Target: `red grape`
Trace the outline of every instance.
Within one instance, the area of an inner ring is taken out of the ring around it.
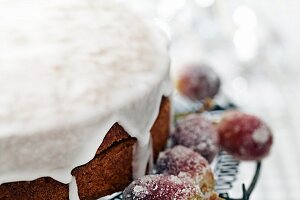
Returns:
[[[273,141],[272,133],[270,129],[262,120],[255,116],[236,111],[234,112],[230,112],[226,114],[221,121],[218,126],[218,130],[220,138],[220,142],[223,149],[237,158],[243,160],[260,160],[268,155]]]
[[[199,114],[192,114],[185,117],[178,122],[175,128],[175,132],[172,134],[172,138],[174,145],[182,145],[190,148],[200,154],[208,160],[208,162],[211,162],[217,153],[219,149],[219,137],[217,131],[210,121],[207,120]]]
[[[192,100],[203,100],[207,98],[212,98],[218,93],[220,86],[220,79],[219,77],[213,69],[205,65],[193,64],[182,68],[178,73],[176,81],[177,88],[180,94],[187,97]]]
[[[192,184],[181,179],[176,176],[170,175],[171,176],[165,175],[149,175],[138,179],[130,184],[123,192],[123,199],[126,200],[171,200],[175,199],[179,200],[196,199],[202,199],[200,190]]]
[[[157,172],[167,175],[175,175],[187,181],[191,181],[200,188],[203,193],[209,192],[213,190],[215,181],[214,180],[213,174],[208,163],[205,158],[200,155],[192,150],[183,146],[176,146],[172,149],[168,149],[165,151],[160,153],[156,164],[156,168]]]

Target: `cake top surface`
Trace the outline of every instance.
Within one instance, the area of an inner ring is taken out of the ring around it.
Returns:
[[[135,15],[112,3],[105,0],[18,0],[0,0],[0,94],[0,138],[11,135],[23,135],[46,131],[54,127],[62,127],[67,128],[75,124],[85,123],[91,120],[104,118],[112,112],[118,112],[119,108],[126,106],[130,102],[140,100],[168,74],[168,59],[166,45],[166,41],[159,31],[152,29],[150,23],[145,23]]]

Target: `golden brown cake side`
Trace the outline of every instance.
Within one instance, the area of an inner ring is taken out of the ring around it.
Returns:
[[[163,97],[162,102],[160,106],[160,111],[158,116],[156,120],[151,129],[153,148],[154,156],[154,160],[156,160],[160,151],[164,149],[167,142],[170,130],[171,116],[170,112],[171,108],[171,104],[169,98],[165,97]]]
[[[129,136],[126,132],[118,123],[114,124],[106,135],[95,156],[91,161],[84,165],[78,167],[72,170],[72,175],[76,177],[76,181],[78,186],[78,190],[80,199],[91,200],[123,190],[132,180],[132,152],[136,139]],[[69,200],[69,190],[68,185],[60,183],[51,178],[44,177],[33,181],[26,181],[10,183],[7,183],[0,185],[0,200]],[[170,103],[168,98],[163,97],[160,107],[160,112],[151,130],[153,144],[154,156],[156,158],[158,154],[164,147],[168,138],[170,118]]]
[[[60,183],[51,178],[47,177],[43,177],[45,178],[40,178],[33,181],[26,181],[10,183],[7,183],[0,186],[0,200],[55,200],[67,200],[69,195],[69,192],[68,185]]]
[[[137,141],[133,138],[129,138],[120,142],[118,142],[103,152],[99,154],[91,161],[87,164],[76,168],[72,171],[72,175],[76,177],[77,186],[80,199],[89,200],[93,200],[99,197],[108,195],[121,190],[129,184],[132,180],[132,169],[131,165],[133,145]]]

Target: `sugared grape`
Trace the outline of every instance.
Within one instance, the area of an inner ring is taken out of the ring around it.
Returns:
[[[220,86],[220,78],[212,68],[205,65],[196,64],[192,64],[182,68],[182,69],[178,71],[176,81],[176,85],[178,90],[180,94],[187,97],[192,100],[203,100],[208,98],[212,98],[218,93]]]
[[[273,141],[272,133],[270,129],[262,120],[255,116],[236,111],[234,112],[230,112],[226,114],[221,121],[218,126],[218,130],[220,138],[220,142],[223,149],[237,158],[243,160],[260,160],[268,155]]]
[[[186,181],[190,181],[194,184],[199,186],[201,192],[206,193],[212,191],[214,187],[214,179],[213,174],[208,163],[205,158],[200,155],[192,150],[183,146],[176,146],[172,149],[168,149],[165,151],[160,153],[159,157],[156,164],[156,168],[157,172],[166,175],[175,175],[182,179]]]
[[[170,175],[149,175],[138,179],[130,184],[123,192],[123,199],[126,200],[175,200],[173,199],[180,200],[191,200],[202,199],[200,190],[192,184],[181,179],[176,176]]]
[[[183,118],[176,124],[174,133],[172,135],[172,140],[175,145],[182,145],[188,147],[192,149],[200,154],[208,160],[208,162],[211,162],[217,153],[219,149],[219,137],[217,131],[210,121],[206,119],[199,114],[192,114]]]

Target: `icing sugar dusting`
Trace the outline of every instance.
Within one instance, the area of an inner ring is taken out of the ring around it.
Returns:
[[[175,176],[155,175],[150,175],[140,178],[133,182],[127,187],[123,193],[125,200],[140,199],[172,200],[176,199],[178,200],[195,199],[200,198],[201,194],[200,190],[192,184],[184,181],[179,178]],[[137,192],[136,189],[137,187],[142,189]]]
[[[254,141],[260,144],[262,144],[266,143],[269,139],[271,135],[270,136],[270,132],[265,126],[261,126],[255,130],[252,136]]]
[[[167,175],[173,175],[177,176],[182,180],[197,185],[201,188],[203,184],[205,184],[212,189],[214,186],[214,177],[209,175],[213,173],[212,172],[208,163],[205,158],[200,155],[192,150],[183,146],[176,146],[161,153],[160,154],[156,166],[157,173],[161,173]],[[206,184],[207,181],[210,184]]]
[[[209,165],[207,161],[201,156],[197,153],[190,149],[183,146],[175,146],[174,148],[170,149],[167,150],[161,153],[160,153],[159,157],[157,161],[157,167],[158,173],[177,175],[181,172],[185,172],[189,174],[189,176],[193,177],[196,176],[202,176],[204,171],[204,169],[209,168]]]
[[[210,162],[212,161],[218,151],[218,147],[219,139],[218,134],[212,123],[199,114],[192,114],[182,119],[177,123],[175,131],[172,136],[173,141],[175,145],[182,145],[191,148],[195,151],[199,153],[203,156]]]
[[[133,192],[136,194],[140,193],[144,193],[147,194],[148,193],[147,188],[146,188],[142,186],[138,186],[138,185],[134,187]]]

